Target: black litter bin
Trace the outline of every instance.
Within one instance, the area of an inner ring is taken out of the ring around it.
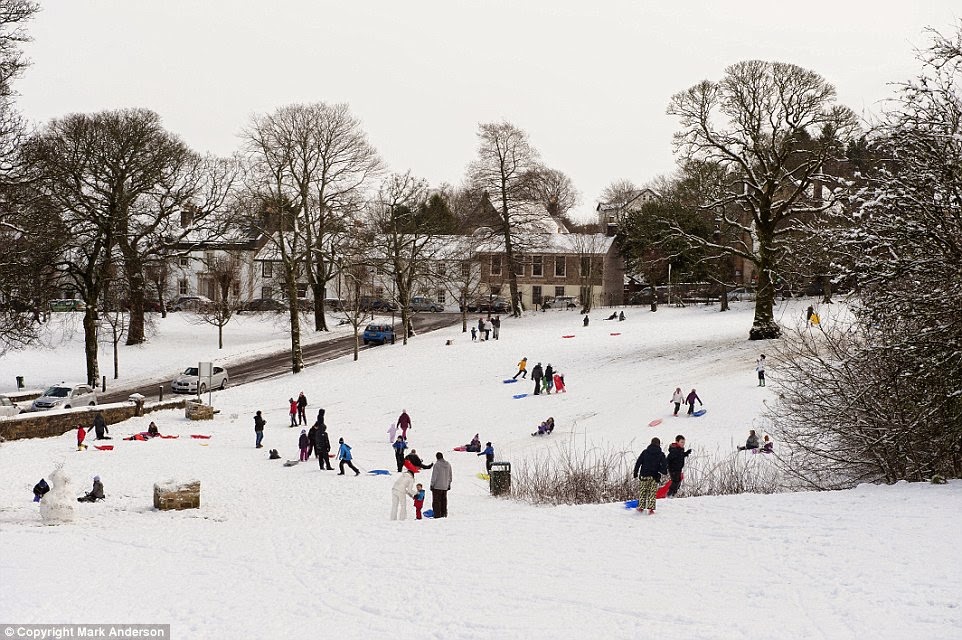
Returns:
[[[491,494],[497,496],[509,493],[511,485],[511,464],[508,462],[493,462],[490,471],[490,490]]]
[[[24,377],[22,376],[16,376],[17,390],[21,390],[25,388],[24,381]]]

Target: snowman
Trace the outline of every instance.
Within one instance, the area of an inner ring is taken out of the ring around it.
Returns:
[[[44,524],[52,525],[72,522],[74,518],[74,506],[75,498],[70,488],[70,479],[59,465],[50,476],[50,490],[43,498],[40,504],[40,514]]]

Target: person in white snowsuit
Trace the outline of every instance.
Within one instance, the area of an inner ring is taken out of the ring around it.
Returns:
[[[676,388],[676,389],[670,401],[670,402],[675,404],[673,416],[677,416],[681,405],[684,401],[685,397],[680,388]]]
[[[406,520],[406,501],[408,497],[412,498],[417,494],[414,490],[414,474],[406,470],[400,473],[392,488],[392,506],[390,520]]]

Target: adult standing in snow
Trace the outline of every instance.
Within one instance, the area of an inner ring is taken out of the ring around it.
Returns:
[[[518,372],[514,375],[512,379],[517,379],[518,375],[521,375],[523,379],[527,377],[527,369],[526,371],[527,363],[527,358],[524,356],[518,364]]]
[[[96,436],[95,440],[111,439],[105,434],[109,433],[105,419],[101,411],[98,411],[93,422]]]
[[[330,457],[331,445],[329,436],[326,425],[321,422],[317,429],[315,436],[315,454],[318,458],[319,468],[322,470],[333,470],[330,464]]]
[[[355,476],[359,476],[360,472],[353,464],[352,459],[351,447],[345,443],[343,438],[339,438],[339,450],[337,456],[339,463],[339,475],[345,475],[344,469],[345,465],[352,469],[355,473]]]
[[[637,460],[634,469],[634,477],[639,478],[639,502],[637,510],[643,512],[646,508],[651,516],[655,513],[657,488],[662,474],[667,473],[667,459],[660,447],[660,439],[656,437],[651,440],[650,445],[643,451]]]
[[[404,452],[407,448],[407,444],[401,436],[397,436],[396,441],[392,444],[396,460],[397,471],[401,472],[404,465]]]
[[[806,321],[808,324],[811,320],[811,319],[815,312],[813,306],[809,305],[806,311]]]
[[[684,395],[680,387],[675,390],[669,403],[674,403],[674,410],[673,415],[677,417],[681,404],[685,401]]]
[[[402,409],[402,414],[398,417],[397,426],[401,429],[402,438],[406,441],[407,439],[406,434],[407,430],[411,428],[411,420],[408,414],[405,409]]]
[[[694,414],[694,404],[696,399],[701,407],[703,404],[696,392],[697,391],[693,388],[686,398],[686,402],[688,405],[688,409],[687,414],[690,416]]]
[[[589,317],[586,313],[583,320],[583,325],[584,327],[588,327],[589,325]]]
[[[430,485],[432,493],[432,508],[434,512],[434,518],[442,518],[447,517],[447,494],[450,489],[452,478],[452,469],[449,462],[444,459],[441,452],[437,452],[432,474]]]
[[[414,490],[414,473],[407,471],[402,471],[392,486],[392,504],[390,520],[406,520],[406,498],[409,497],[413,498],[416,494]]]
[[[759,358],[756,362],[756,370],[758,378],[758,387],[765,387],[765,368],[766,362],[764,354],[761,354]]]
[[[308,459],[313,454],[315,445],[317,430],[318,428],[316,423],[310,427],[307,433],[308,441]]]
[[[486,443],[486,448],[477,454],[479,456],[484,455],[486,462],[486,470],[490,473],[491,468],[494,460],[494,449],[491,442],[490,441]]]
[[[540,393],[543,377],[543,371],[542,366],[540,362],[538,362],[532,371],[532,379],[534,382],[534,395],[539,395]]]
[[[302,390],[299,394],[297,401],[297,405],[298,425],[306,425],[306,407],[308,406],[308,402],[305,395]]]
[[[500,331],[501,323],[500,317],[497,315],[492,318],[491,323],[493,330],[493,337],[495,340],[499,340],[499,335]]]
[[[686,459],[691,453],[692,449],[685,450],[685,445],[686,441],[684,435],[677,435],[674,442],[669,446],[669,450],[666,458],[667,462],[667,468],[671,483],[668,492],[668,497],[674,497],[677,493],[682,482],[682,472]]]
[[[254,416],[255,446],[255,448],[262,448],[262,443],[264,427],[267,421],[262,417],[262,413],[259,409]]]
[[[478,328],[479,340],[483,341],[485,336],[484,327],[484,321],[483,317],[479,316],[477,327]]]
[[[553,379],[554,371],[550,363],[544,368],[544,391],[549,395],[553,386]]]

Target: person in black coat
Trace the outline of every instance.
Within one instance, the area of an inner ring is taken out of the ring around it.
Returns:
[[[331,445],[326,425],[321,422],[316,432],[314,448],[315,454],[318,458],[319,468],[322,470],[334,470],[330,464],[329,454],[331,449]],[[324,413],[322,408],[321,413]]]
[[[534,395],[540,395],[542,383],[542,381],[544,374],[542,366],[539,361],[533,369],[531,374],[531,378],[534,382]]]
[[[316,439],[316,434],[318,429],[316,422],[308,431],[307,435],[309,444],[308,447],[308,459],[312,455],[314,450]]]
[[[650,445],[642,452],[636,462],[633,475],[639,479],[640,488],[638,510],[643,512],[646,508],[649,514],[653,515],[655,511],[657,490],[662,475],[667,473],[667,459],[660,447],[660,439],[656,437],[651,440]]]
[[[411,449],[411,451],[408,455],[404,457],[404,461],[414,468],[413,471],[417,473],[417,470],[428,469],[434,467],[433,463],[429,464],[424,464],[421,458],[417,454],[415,449]]]
[[[306,397],[303,391],[300,392],[296,403],[297,409],[298,424],[303,425],[307,423],[306,414],[306,408],[308,404]]]
[[[691,454],[692,449],[685,450],[685,445],[686,441],[684,435],[678,435],[673,443],[669,447],[669,451],[666,458],[668,473],[671,480],[671,484],[668,490],[668,498],[674,497],[677,493],[682,481],[682,470],[684,466],[686,458]]]
[[[111,439],[104,434],[109,433],[105,419],[102,413],[98,411],[94,418],[93,423],[97,440]]]

